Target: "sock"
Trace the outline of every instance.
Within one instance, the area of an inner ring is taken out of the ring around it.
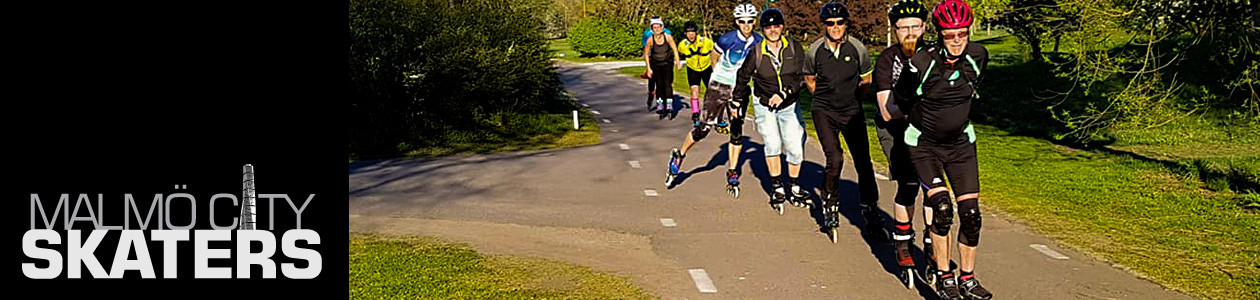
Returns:
[[[965,281],[970,279],[974,277],[974,272],[963,271],[962,270],[959,278],[961,281]]]
[[[895,227],[898,231],[902,232],[906,232],[910,231],[912,227],[911,223],[907,222],[902,223],[904,222],[895,221]]]

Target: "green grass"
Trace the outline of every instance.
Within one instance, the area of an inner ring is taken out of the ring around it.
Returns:
[[[505,256],[491,256],[478,253],[467,246],[447,242],[431,237],[351,233],[349,240],[349,299],[417,298],[438,299],[655,299],[626,279],[579,266],[541,259]]]
[[[1096,257],[1120,264],[1166,285],[1193,295],[1215,299],[1245,299],[1260,293],[1260,235],[1239,233],[1260,231],[1260,214],[1246,206],[1260,206],[1260,199],[1253,194],[1218,193],[1202,189],[1197,182],[1181,180],[1158,163],[1136,158],[1109,154],[1104,151],[1082,151],[1061,146],[1036,138],[1012,135],[991,126],[978,126],[978,149],[983,201],[987,207],[993,207],[1043,233]]]
[[[437,146],[413,146],[421,143],[399,143],[399,155],[409,157],[428,157],[493,153],[500,152],[568,148],[596,144],[600,139],[599,126],[589,109],[581,108],[579,112],[579,129],[573,130],[572,114],[519,115],[503,120],[505,127],[476,131],[447,130],[435,141],[427,141]],[[349,162],[377,157],[361,157],[355,153],[350,153]]]
[[[635,60],[636,57],[596,57],[585,56],[573,50],[572,47],[567,38],[562,38],[558,39],[553,39],[549,41],[549,49],[556,54],[555,59],[573,62],[585,62],[608,61]],[[637,57],[639,60],[642,57]]]

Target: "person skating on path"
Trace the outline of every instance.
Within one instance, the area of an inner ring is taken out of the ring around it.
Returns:
[[[889,237],[877,205],[879,195],[869,151],[865,117],[859,101],[869,87],[873,68],[869,53],[860,40],[846,33],[850,13],[843,3],[831,2],[824,5],[820,12],[820,19],[825,27],[825,34],[813,43],[806,53],[804,69],[806,83],[813,95],[811,111],[816,131],[826,157],[823,192],[825,224],[830,230],[833,243],[838,240],[835,234],[839,223],[839,199],[838,190],[841,172],[844,163],[843,152],[839,136],[843,136],[853,159],[853,163],[858,175],[859,191],[859,204],[865,223],[863,234],[885,241]]]
[[[647,86],[648,90],[647,105],[649,111],[654,111],[658,108],[655,102],[655,84],[648,75],[651,67],[645,64],[645,72],[639,76],[642,78],[648,80]],[[652,27],[651,20],[659,20],[660,18],[657,14],[650,17],[648,26],[643,32],[641,40],[641,47],[647,47],[647,42],[654,34]],[[664,28],[663,31],[665,35],[673,35],[669,28]]]
[[[684,60],[687,67],[687,79],[691,92],[691,97],[689,102],[693,117],[692,122],[697,121],[700,109],[700,85],[707,85],[712,73],[712,65],[717,61],[717,56],[713,50],[714,46],[712,39],[698,34],[698,25],[693,21],[688,21],[683,25],[686,39],[680,42],[678,46],[680,57]]]
[[[672,84],[674,79],[673,67],[681,68],[683,66],[678,64],[679,54],[676,48],[676,44],[672,37],[664,32],[664,24],[660,18],[654,17],[651,21],[651,28],[654,33],[644,48],[644,61],[648,68],[647,75],[656,87],[654,92],[656,108],[663,118],[672,108],[673,96]]]
[[[977,43],[968,43],[968,28],[973,22],[970,6],[959,0],[945,0],[937,5],[932,12],[932,20],[941,42],[920,52],[911,59],[912,70],[919,81],[914,91],[920,98],[911,107],[908,117],[910,125],[905,132],[905,140],[921,183],[928,189],[924,202],[931,210],[932,225],[929,229],[936,255],[934,272],[927,275],[942,299],[990,299],[993,295],[981,285],[974,274],[977,248],[980,236],[982,220],[978,202],[980,190],[974,129],[969,120],[969,114],[972,102],[978,99],[977,85],[981,83],[988,59],[987,49]],[[957,206],[959,228],[957,240],[960,259],[959,267],[961,274],[956,278],[949,263],[950,251],[954,246],[950,241],[950,227],[954,222],[955,202]],[[957,199],[950,200],[950,188]]]
[[[784,24],[784,15],[778,8],[772,8],[762,12],[760,19],[764,39],[738,71],[733,98],[753,105],[756,128],[763,138],[765,159],[772,186],[770,205],[782,215],[784,201],[803,207],[810,202],[808,195],[799,184],[799,176],[803,160],[804,126],[798,102],[803,83],[804,49],[798,41],[782,35]],[[781,181],[783,153],[786,153],[788,180],[786,185]],[[748,86],[751,79],[753,87]]]
[[[913,103],[917,96],[914,90],[919,79],[910,74],[910,60],[915,53],[926,46],[922,37],[927,19],[927,9],[916,0],[902,0],[891,7],[888,16],[896,34],[898,43],[886,48],[877,59],[873,78],[880,117],[875,120],[878,137],[888,162],[889,178],[897,182],[897,190],[895,195],[893,240],[896,258],[901,269],[899,276],[906,288],[913,289],[916,280],[915,263],[910,251],[915,235],[912,225],[914,208],[921,186],[904,140],[904,133],[908,125],[904,114],[911,108],[898,105]],[[925,233],[923,250],[926,261],[935,259],[930,238]],[[925,224],[931,224],[925,217]]]
[[[735,197],[739,195],[739,174],[737,170],[743,142],[742,129],[746,108],[743,103],[731,97],[736,79],[736,73],[748,55],[761,41],[762,37],[753,32],[757,16],[757,9],[751,4],[746,3],[736,6],[733,13],[738,28],[719,37],[714,50],[719,57],[706,92],[702,111],[693,113],[693,130],[686,136],[682,147],[672,149],[665,186],[670,186],[681,171],[682,164],[687,152],[713,129],[721,133],[730,135],[728,150],[727,191]]]

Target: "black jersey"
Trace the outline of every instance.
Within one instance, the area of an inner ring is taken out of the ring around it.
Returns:
[[[909,114],[909,120],[921,133],[921,137],[936,142],[947,142],[954,141],[963,134],[968,124],[971,102],[979,98],[976,88],[987,65],[988,53],[984,47],[975,43],[968,43],[961,56],[952,63],[948,62],[946,50],[943,45],[936,45],[916,54],[911,60],[911,70],[919,79],[914,92],[921,98],[913,107]]]
[[[900,49],[901,45],[897,44],[887,48],[881,53],[876,62],[873,83],[876,92],[891,91],[890,100],[903,109],[903,112],[908,112],[912,107],[919,97],[914,90],[918,87],[919,79],[911,73],[910,59]],[[915,51],[922,51],[927,48],[920,46]]]
[[[873,66],[868,51],[861,41],[852,36],[846,37],[844,43],[838,45],[839,49],[829,49],[826,44],[828,37],[824,36],[815,41],[806,52],[803,73],[807,75],[816,75],[816,85],[813,97],[812,109],[817,108],[849,112],[861,110],[858,92],[862,77],[869,75],[873,72]]]

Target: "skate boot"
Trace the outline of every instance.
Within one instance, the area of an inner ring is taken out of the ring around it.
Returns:
[[[729,135],[730,129],[729,130],[729,125],[727,122],[723,121],[719,121],[716,125],[717,127],[715,131],[720,134],[725,135]]]
[[[654,101],[656,101],[656,112],[663,114],[664,114],[668,112],[664,99],[660,98],[658,98]]]
[[[878,209],[875,205],[860,204],[861,213],[866,223],[863,232],[866,235],[880,241],[887,241],[889,238],[889,234],[887,230],[884,226],[884,220]]]
[[[935,274],[938,279],[935,286],[935,289],[940,299],[945,300],[961,299],[961,295],[959,289],[958,279],[954,275],[952,271],[946,271],[934,270]]]
[[[770,199],[770,203],[771,207],[777,211],[779,215],[782,215],[784,211],[784,203],[787,199],[788,195],[786,190],[780,182],[776,179],[772,179],[772,190]]]
[[[727,170],[727,192],[731,194],[733,197],[738,198],[740,190],[739,185],[739,174],[734,170]]]
[[[924,272],[924,281],[930,286],[935,286],[937,279],[934,271],[938,269],[936,261],[936,257],[934,247],[931,240],[929,231],[925,230],[925,235],[923,238],[923,249],[925,265]]]
[[[793,179],[790,185],[791,187],[789,191],[789,200],[793,206],[800,207],[812,207],[813,203],[808,193]]]
[[[832,243],[838,243],[838,228],[840,224],[840,207],[838,201],[831,199],[825,201],[823,208],[824,218],[824,226],[827,227]]]
[[[665,184],[667,188],[674,182],[674,180],[680,172],[684,156],[680,152],[678,148],[674,148],[671,152],[671,157],[669,163],[666,181],[665,180]]]
[[[992,298],[992,294],[984,288],[975,277],[974,274],[967,274],[959,277],[960,282],[959,285],[960,293],[965,300],[987,300]]]
[[[915,263],[911,254],[910,247],[913,242],[914,236],[914,232],[910,223],[896,223],[893,235],[892,234],[894,244],[895,254],[900,270],[898,276],[901,281],[908,289],[913,290],[916,279],[915,272]]]
[[[651,112],[656,111],[657,108],[655,104],[655,97],[654,92],[649,92],[648,95],[647,101],[648,111]]]

